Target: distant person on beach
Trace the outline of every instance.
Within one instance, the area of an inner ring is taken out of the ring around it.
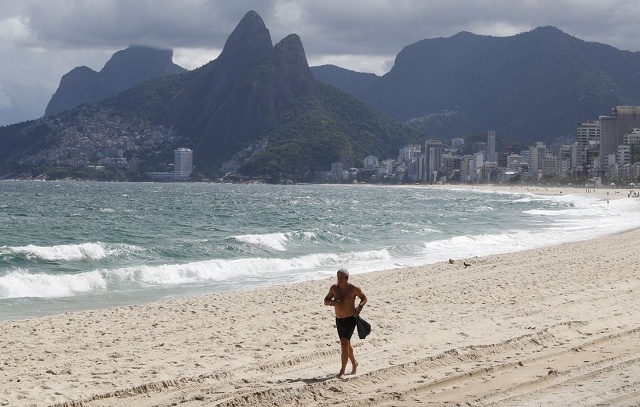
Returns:
[[[336,326],[341,345],[341,369],[337,377],[343,379],[345,375],[346,364],[351,360],[352,368],[351,374],[355,374],[357,369],[358,365],[353,353],[353,349],[350,342],[353,333],[356,326],[356,318],[360,313],[367,301],[367,297],[360,288],[348,283],[349,273],[346,269],[341,269],[337,271],[337,284],[332,285],[324,301],[325,306],[334,306],[336,321]],[[355,300],[357,296],[360,300],[358,307],[355,306]]]

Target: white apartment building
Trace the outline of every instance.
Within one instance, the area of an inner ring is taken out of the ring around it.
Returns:
[[[583,170],[593,165],[592,159],[599,154],[600,132],[600,123],[597,119],[582,123],[578,126],[576,134],[576,166]]]
[[[496,132],[493,130],[489,130],[487,134],[487,156],[486,160],[492,162],[496,162],[498,161],[497,157],[496,148]]]
[[[533,146],[529,148],[530,161],[529,159],[529,172],[532,177],[537,177],[540,175],[542,175],[543,161],[547,153],[547,149],[546,145],[542,142],[538,142]]]
[[[179,180],[183,180],[188,179],[193,169],[192,161],[193,153],[192,149],[184,148],[179,148],[174,151],[174,169],[173,173],[174,179]]]

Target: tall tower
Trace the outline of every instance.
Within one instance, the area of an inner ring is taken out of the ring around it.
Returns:
[[[493,130],[489,130],[487,134],[487,161],[493,162],[497,162],[496,145],[496,132]]]
[[[596,120],[581,123],[577,129],[576,148],[576,166],[581,167],[584,172],[588,168],[592,168],[594,163],[591,160],[599,154],[600,134],[600,122]]]
[[[535,146],[531,146],[529,149],[530,154],[529,167],[529,173],[531,174],[532,178],[537,179],[539,171],[542,174],[543,166],[543,162],[547,152],[547,148],[545,144],[541,142],[536,142]]]
[[[174,179],[179,180],[183,180],[188,179],[193,169],[192,162],[192,157],[193,153],[191,149],[185,148],[179,148],[176,150],[174,150]]]
[[[613,111],[611,116],[600,116],[600,161],[602,169],[606,169],[609,155],[617,154],[618,146],[624,143],[623,137],[634,128],[640,128],[640,106],[616,106]]]
[[[442,156],[444,152],[444,147],[442,141],[438,140],[427,140],[425,144],[425,160],[424,169],[425,173],[424,180],[428,182],[433,182],[437,180],[437,174],[442,168]]]

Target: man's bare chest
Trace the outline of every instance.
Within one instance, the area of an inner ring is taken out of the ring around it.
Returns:
[[[335,291],[335,295],[334,296],[337,301],[341,303],[355,299],[354,292],[354,291],[351,286],[344,289],[338,287]]]

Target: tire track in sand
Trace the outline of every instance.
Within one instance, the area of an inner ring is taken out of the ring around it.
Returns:
[[[640,380],[640,356],[636,353],[640,339],[640,327],[618,333],[591,337],[575,346],[566,345],[565,337],[579,335],[588,323],[577,321],[558,324],[552,327],[495,344],[452,349],[441,354],[393,366],[375,369],[342,381],[326,377],[304,378],[304,371],[318,371],[318,364],[327,365],[327,356],[334,357],[338,354],[321,352],[298,359],[260,365],[254,368],[264,374],[252,376],[251,380],[237,380],[232,374],[226,378],[214,377],[201,377],[170,386],[156,386],[147,390],[162,393],[165,404],[159,404],[156,396],[154,405],[209,406],[288,406],[292,405],[325,406],[349,400],[347,405],[356,406],[473,405],[491,406],[536,405],[545,404],[576,405],[624,405],[637,399]],[[145,393],[132,393],[128,396],[115,395],[99,402],[86,401],[80,405],[88,407],[107,405],[133,405],[144,406]],[[590,389],[572,402],[566,399],[566,392],[557,391],[564,387],[577,386],[581,383]],[[372,349],[361,355],[361,361],[370,360],[385,349]],[[603,346],[619,356],[610,356],[601,350]],[[563,394],[564,400],[555,400],[556,394]],[[498,382],[503,390],[496,392]]]

